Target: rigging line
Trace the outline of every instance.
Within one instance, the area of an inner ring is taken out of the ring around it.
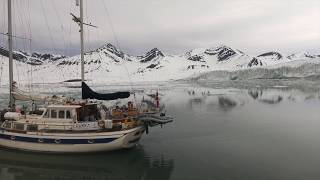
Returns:
[[[17,79],[14,79],[15,82],[19,84],[17,85],[20,86],[20,75],[18,70],[17,61],[16,59],[13,59],[13,67],[14,65],[16,70],[12,73],[14,73],[17,75],[14,77],[17,77]],[[17,25],[16,20],[17,19],[13,19],[12,24],[13,24],[12,35],[15,34],[16,34]],[[17,7],[16,6],[16,5],[17,4],[13,3],[13,7]],[[16,49],[17,47],[13,47],[13,49]],[[16,46],[16,44],[12,44],[14,45]],[[15,9],[17,8],[13,8]]]
[[[22,5],[26,8],[25,11],[25,16],[23,16],[27,19],[25,20],[26,26],[26,35],[30,37],[31,30],[30,29],[30,15],[29,17],[30,12],[29,1],[25,1],[26,4]],[[33,92],[32,85],[32,77],[33,67],[30,63],[29,66],[29,70],[27,71],[29,84],[28,85],[29,92]],[[27,50],[29,54],[30,54],[28,58],[29,58],[29,62],[31,62],[33,58],[32,59],[31,43],[30,41],[25,43],[27,43]]]
[[[0,73],[0,88],[1,86],[2,79],[3,67],[3,61],[4,57],[2,55],[1,58],[2,62],[1,60]]]
[[[6,23],[6,16],[4,15],[2,16],[3,18],[2,24],[3,23],[1,27],[5,28],[6,26],[7,28]],[[4,8],[8,6],[4,5],[3,4],[3,8],[2,12],[8,14],[6,12],[6,8]],[[4,39],[2,41],[4,44],[5,40],[5,37],[3,36],[0,37]],[[2,30],[1,28],[1,31],[6,31],[4,29]],[[2,45],[0,43],[0,45],[1,47]],[[2,46],[4,47],[6,46],[4,45]]]
[[[10,37],[13,37],[18,39],[22,39],[31,41],[31,39],[30,38],[22,37],[13,35]],[[0,35],[7,36],[8,36],[8,33],[4,33],[0,32]]]
[[[118,39],[114,29],[112,21],[110,16],[109,11],[107,7],[107,5],[106,5],[104,0],[100,0],[103,2],[103,6],[107,15],[107,17],[110,23],[111,30],[114,36],[114,38],[118,48],[119,48],[120,51],[121,49],[121,47],[120,47]],[[133,83],[131,78],[130,75],[129,71],[126,65],[125,64],[124,62],[123,64],[127,73],[127,75],[129,79],[130,86],[132,91],[134,92],[133,87]],[[135,94],[134,95],[134,99],[136,104],[137,104]]]
[[[21,7],[26,7],[22,5],[23,1],[21,3],[20,1],[16,3],[16,8],[14,9],[19,9],[18,13],[16,13],[16,16],[20,23],[21,28],[18,29],[23,29],[21,32],[21,33],[25,38],[27,33],[24,31],[23,30],[26,29],[25,26],[23,17],[27,17],[23,15],[24,11],[24,8]],[[29,56],[23,53],[27,52],[26,51],[28,45],[27,44],[24,40],[22,43],[21,41],[23,51],[22,53],[26,56],[25,61],[27,62],[31,59],[27,57]],[[18,70],[17,66],[17,62],[16,64],[17,74],[21,73],[23,77],[28,77],[28,71],[24,71],[24,72]],[[19,87],[20,85],[20,78],[18,75],[19,79]],[[29,66],[27,63],[27,67]],[[19,28],[19,25],[18,26]]]
[[[73,21],[69,20],[69,29],[68,42],[67,53],[69,56],[70,50],[68,50],[72,48],[71,31],[72,23],[72,22]],[[72,8],[72,3],[73,5],[72,1],[70,1],[69,12],[70,15]]]
[[[40,0],[41,9],[44,16],[45,23],[48,30],[51,41],[51,45],[52,45],[55,52],[57,52],[54,40],[53,39],[52,32],[51,34],[51,29],[48,23],[48,20],[47,15],[45,11],[44,4],[43,6],[43,2],[44,1]],[[43,80],[43,84],[44,84],[44,80]],[[52,90],[51,87],[50,90]],[[43,79],[43,76],[42,78]]]
[[[30,5],[30,1],[27,1],[27,9],[28,25],[29,35],[30,39],[32,39],[31,24],[31,20]],[[33,93],[33,66],[31,66],[31,70],[30,77],[31,75],[30,80],[31,82],[30,85],[31,83],[30,88]],[[29,51],[32,58],[32,44],[30,40],[29,42]]]
[[[91,31],[90,33],[91,28],[89,26],[85,26],[87,34],[86,32],[87,40],[88,43],[86,43],[87,45],[87,51],[89,51],[89,52],[93,49],[92,47],[92,43],[90,41],[90,35]],[[85,21],[88,22],[89,22],[88,9],[88,2],[89,1],[85,0]],[[89,57],[89,61],[87,62],[89,66],[89,62],[93,61],[93,54],[91,53],[90,52],[87,56]],[[88,69],[88,76],[90,72],[92,77],[93,77],[92,75],[93,73],[93,71],[91,68],[90,71]],[[94,69],[96,69],[95,67]],[[86,61],[86,58],[85,59]]]
[[[62,31],[62,35],[64,47],[64,53],[66,53],[66,49],[67,45],[65,36],[64,35],[64,26],[59,14],[55,5],[54,1],[51,1],[54,8],[54,10],[59,22],[60,22],[61,26],[60,26]],[[64,74],[60,68],[57,69],[60,71],[60,72],[63,78],[64,80],[65,78]]]
[[[16,8],[14,9],[19,9],[18,13],[16,13],[16,16],[20,23],[21,27],[20,28],[18,24],[18,28],[20,29],[24,29],[20,32],[22,32],[21,34],[25,37],[26,37],[25,32],[26,31],[22,31],[25,29],[24,24],[23,18],[21,17],[23,17],[22,12],[23,14],[23,8],[20,7],[20,3],[22,2],[18,1],[19,2],[15,3]],[[26,46],[25,42],[20,43],[22,44],[22,45],[21,49],[22,47],[25,52]]]
[[[61,24],[60,29],[61,27],[62,32],[62,36],[64,45],[65,49],[67,46],[66,43],[66,39],[64,33],[65,32],[64,25],[59,14],[55,4],[55,1],[51,1],[51,2],[53,6],[53,8],[58,19],[58,20]],[[64,53],[66,53],[66,48],[64,51]]]
[[[40,3],[42,11],[44,15],[45,23],[47,27],[51,41],[51,43],[55,52],[57,52],[53,36],[52,35],[51,29],[48,23],[48,20],[47,15],[44,8],[43,1],[44,0],[40,0],[41,3]]]

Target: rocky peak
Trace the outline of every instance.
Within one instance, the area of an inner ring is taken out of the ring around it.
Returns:
[[[258,66],[262,66],[263,65],[262,62],[255,57],[253,57],[248,64],[248,67]]]
[[[45,54],[37,53],[33,53],[30,55],[29,53],[21,51],[13,51],[13,59],[14,59],[21,62],[32,65],[40,65],[44,63],[44,62],[55,61],[59,59],[65,58],[67,56],[58,55],[54,55],[46,53]],[[6,49],[2,47],[0,47],[0,55],[4,56],[9,57],[9,51]]]
[[[227,60],[233,56],[237,54],[237,52],[231,48],[223,45],[219,46],[214,48],[206,49],[204,53],[208,55],[212,56],[216,55],[218,59],[218,61],[223,61]]]
[[[262,58],[266,58],[274,60],[279,60],[283,58],[283,57],[279,52],[275,52],[273,51],[271,52],[264,53],[262,54],[257,56],[257,57]]]
[[[311,58],[311,59],[320,57],[320,55],[312,54],[308,52],[301,52],[303,53],[298,53],[289,55],[287,58],[291,60],[305,58],[303,59],[307,58]]]
[[[138,58],[142,63],[151,61],[152,60],[159,58],[164,57],[164,55],[159,49],[155,48],[153,48],[153,49],[141,56],[138,56]]]
[[[96,51],[100,52],[104,52],[106,51],[111,53],[121,58],[124,58],[124,53],[119,49],[113,45],[109,43],[108,43],[104,45],[96,50]]]

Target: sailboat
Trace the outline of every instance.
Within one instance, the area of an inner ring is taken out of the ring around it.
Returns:
[[[78,23],[80,27],[81,51],[81,68],[82,100],[74,100],[66,98],[55,98],[53,103],[35,111],[30,112],[18,111],[15,110],[15,99],[30,99],[35,100],[35,97],[26,95],[23,91],[17,91],[13,81],[12,56],[12,37],[11,0],[8,0],[8,28],[9,50],[9,69],[10,99],[8,112],[2,113],[1,115],[3,122],[0,128],[0,146],[21,150],[52,153],[81,153],[107,151],[135,147],[144,133],[148,131],[148,126],[161,125],[172,121],[172,118],[167,116],[160,110],[158,94],[156,97],[156,104],[152,107],[148,106],[143,109],[138,109],[131,100],[126,105],[121,107],[115,106],[111,107],[107,107],[101,104],[93,103],[86,99],[107,100],[112,100],[122,98],[129,98],[130,92],[118,92],[107,94],[101,94],[94,91],[84,82],[84,43],[83,39],[84,35],[83,20],[83,0],[80,0],[80,17],[73,17]],[[46,98],[41,99],[48,100]]]

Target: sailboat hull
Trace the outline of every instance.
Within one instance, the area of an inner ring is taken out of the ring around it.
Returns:
[[[14,133],[3,130],[1,130],[0,135],[0,146],[7,148],[28,151],[32,151],[48,153],[85,153],[96,152],[109,151],[128,148],[131,148],[137,145],[144,131],[145,130],[143,126],[140,126],[129,130],[114,132],[95,133],[93,134],[87,133],[85,134],[81,133],[70,136],[56,134],[34,135],[18,133]]]

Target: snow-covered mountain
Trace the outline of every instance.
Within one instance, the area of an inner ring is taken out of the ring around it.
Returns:
[[[241,51],[224,45],[208,48],[193,49],[181,55],[168,55],[155,48],[139,56],[132,56],[122,51],[111,44],[106,44],[94,50],[85,53],[85,76],[87,80],[96,83],[123,83],[149,81],[162,81],[175,80],[199,76],[210,72],[229,71],[227,72],[241,71],[253,69],[275,69],[281,67],[298,67],[307,64],[320,64],[320,55],[303,52],[289,55],[285,55],[278,52],[266,52],[256,56],[248,55]],[[80,55],[70,57],[56,56],[48,54],[38,54],[34,53],[31,55],[19,51],[15,53],[14,58],[17,60],[16,67],[23,67],[16,70],[20,82],[29,82],[31,77],[32,82],[46,83],[44,82],[60,82],[74,80],[80,78]],[[0,68],[3,67],[3,73],[7,67],[7,52],[2,47],[0,50]],[[4,72],[2,82],[5,82],[8,73]]]
[[[66,58],[66,56],[59,55],[55,55],[46,53],[45,54],[39,53],[33,52],[35,53],[30,54],[26,52],[20,51],[14,51],[13,54],[13,58],[18,61],[28,64],[33,65],[41,65],[46,62],[55,61],[64,58]],[[9,55],[9,54],[8,50],[2,47],[0,47],[0,55],[3,56],[8,57]]]

